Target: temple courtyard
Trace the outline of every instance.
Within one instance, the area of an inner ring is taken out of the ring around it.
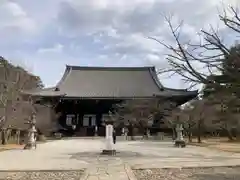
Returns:
[[[109,179],[122,180],[134,179],[142,180],[147,179],[151,180],[160,179],[187,179],[208,180],[234,179],[240,179],[240,168],[237,166],[240,165],[240,153],[233,153],[210,149],[202,147],[188,146],[185,148],[175,148],[171,141],[162,142],[152,141],[118,141],[115,147],[118,153],[114,156],[105,156],[100,154],[104,146],[104,139],[85,139],[77,138],[75,139],[70,139],[50,141],[39,145],[36,150],[21,150],[19,149],[0,152],[0,179],[10,179],[14,180],[33,179],[69,179],[73,180],[78,179],[92,180],[96,179],[111,180]],[[196,178],[196,174],[201,175]]]

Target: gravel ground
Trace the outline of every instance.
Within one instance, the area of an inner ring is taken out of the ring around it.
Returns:
[[[152,169],[134,170],[134,172],[138,180],[240,180],[240,167],[213,167],[211,168],[196,168],[176,169]]]
[[[0,180],[80,180],[80,178],[83,173],[82,169],[78,171],[38,171],[20,172],[0,172]]]

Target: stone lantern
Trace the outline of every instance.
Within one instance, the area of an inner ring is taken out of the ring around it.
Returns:
[[[183,138],[183,129],[182,124],[177,124],[176,128],[177,136],[177,137],[175,141],[175,146],[178,147],[185,147],[186,145],[186,143]]]
[[[35,114],[33,114],[31,120],[25,123],[29,125],[28,132],[28,136],[27,143],[24,148],[25,149],[31,149],[35,148],[36,150],[36,135],[37,131],[35,125],[36,127],[36,118]]]

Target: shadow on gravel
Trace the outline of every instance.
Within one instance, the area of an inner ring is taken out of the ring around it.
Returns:
[[[85,158],[89,159],[94,158],[94,159],[99,158],[122,158],[126,157],[124,158],[139,157],[144,157],[144,154],[138,153],[139,152],[123,151],[117,151],[116,155],[108,156],[110,155],[102,155],[101,152],[92,152],[89,151],[85,152],[81,152],[77,153],[69,154],[71,159],[83,160],[81,159]]]
[[[238,167],[212,167],[208,168],[185,168],[181,169],[177,168],[159,169],[158,168],[154,169],[144,169],[134,170],[135,175],[136,175],[139,180],[146,180],[144,179],[153,180],[158,180],[162,179],[171,180],[239,180],[240,178],[240,168]]]
[[[117,151],[116,155],[109,156],[107,155],[102,155],[101,152],[93,152],[89,151],[76,153],[68,154],[66,155],[70,156],[70,159],[82,160],[87,161],[92,161],[92,159],[105,158],[110,158],[114,159],[118,158],[125,159],[133,159],[137,158],[148,159],[156,159],[156,160],[165,158],[174,159],[183,158],[196,159],[194,158],[205,160],[221,161],[228,160],[237,160],[236,157],[228,157],[216,156],[207,158],[203,155],[199,154],[191,154],[177,155],[179,154],[168,156],[165,154],[163,154],[145,153],[130,151],[124,151],[118,150],[120,151]]]
[[[200,153],[194,152],[194,149],[190,149],[192,150],[188,152],[184,152],[184,149],[174,147],[174,145],[168,142],[169,143],[165,143],[157,142],[158,143],[152,142],[145,142],[147,143],[141,142],[137,142],[139,143],[130,144],[127,146],[131,146],[136,149],[140,149],[144,146],[149,149],[148,150],[152,147],[155,148],[159,148],[159,150],[163,153],[155,153],[153,152],[157,150],[155,149],[153,150],[151,154],[145,153],[143,152],[141,157],[158,158],[200,158],[204,160],[205,159],[210,159],[219,161],[224,160],[235,160],[239,159],[239,163],[240,162],[240,158],[237,158],[233,156],[224,156],[216,154],[207,158],[206,155]],[[173,153],[169,153],[172,155],[165,155],[170,151],[172,151],[173,149]],[[188,148],[188,147],[189,146],[185,147]],[[178,154],[181,153],[181,155]],[[183,153],[180,152],[182,151]],[[175,151],[176,149],[176,153]]]
[[[218,173],[214,174],[195,174],[190,177],[193,178],[195,180],[240,180],[240,173],[236,174],[238,173]]]
[[[142,141],[138,142],[140,141],[137,142],[132,144],[128,144],[128,146],[140,147],[141,148],[144,146],[150,148],[148,147],[161,148],[168,148],[166,149],[171,148],[175,148],[174,145],[174,143],[168,142],[169,143],[163,142],[159,142],[145,141],[146,142]]]

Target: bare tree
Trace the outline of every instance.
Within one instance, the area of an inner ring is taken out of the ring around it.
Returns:
[[[149,125],[158,109],[158,105],[157,103],[158,101],[154,99],[144,99],[138,100],[140,99],[136,99],[134,100],[127,100],[115,106],[115,118],[119,119],[116,122],[123,124],[123,125],[128,127],[129,134],[132,138],[133,140],[134,133],[133,131],[135,126],[136,127],[143,133],[146,131]]]
[[[181,108],[177,108],[172,111],[170,115],[171,116],[166,117],[166,121],[168,122],[169,127],[173,128],[173,133],[175,130],[175,128],[177,124],[182,124],[184,128],[184,131],[188,137],[188,141],[192,143],[192,136],[196,134],[199,143],[201,143],[201,138],[207,130],[211,129],[212,131],[212,121],[214,116],[210,106],[206,104],[205,100],[195,100],[193,101],[188,103],[188,104]]]
[[[186,105],[183,109],[182,108],[179,114],[180,117],[179,117],[182,123],[189,142],[192,142],[192,139],[193,133],[197,123],[196,120],[196,113],[195,115],[193,109],[194,107],[190,104]]]
[[[4,129],[5,128],[5,124],[10,120],[12,120],[8,117],[12,112],[16,111],[16,103],[18,103],[25,100],[22,99],[21,92],[26,89],[35,88],[41,86],[41,82],[39,78],[39,77],[30,74],[26,71],[20,67],[18,67],[11,65],[8,61],[1,57],[0,58],[0,75],[1,73],[0,80],[0,113],[1,111],[0,117],[1,121],[0,125],[2,130],[2,143],[5,144],[7,140],[9,133],[12,133],[8,130]]]
[[[183,42],[181,39],[181,30],[183,27],[183,21],[178,24],[180,25],[174,26],[172,22],[173,16],[165,16],[165,20],[168,25],[173,38],[177,45],[170,45],[165,43],[165,42],[153,37],[149,38],[156,41],[168,49],[169,53],[166,54],[168,62],[170,66],[166,69],[160,69],[158,73],[171,73],[180,75],[184,81],[190,84],[190,88],[198,84],[210,84],[216,86],[221,86],[221,84],[216,82],[214,79],[209,78],[209,76],[213,75],[218,75],[220,71],[223,71],[222,63],[225,57],[231,54],[230,47],[225,44],[222,37],[219,35],[218,31],[211,26],[209,30],[201,30],[198,34],[199,40],[198,42],[189,40]],[[230,7],[226,10],[225,8],[223,15],[219,15],[221,21],[230,29],[236,33],[240,33],[240,18],[238,8]],[[231,71],[225,72],[230,76],[234,77],[235,75]],[[197,64],[201,66],[201,68],[195,65]]]
[[[213,98],[207,100],[214,108],[212,114],[216,117],[212,117],[215,121],[207,125],[215,126],[216,129],[219,126],[227,131],[229,138],[231,137],[230,130],[233,126],[236,127],[236,117],[239,114],[235,112],[238,107],[238,102],[240,98],[239,91],[240,91],[239,86],[240,81],[239,77],[240,47],[233,44],[234,48],[226,44],[220,34],[218,29],[215,29],[212,25],[208,31],[203,29],[195,36],[200,40],[188,40],[181,38],[181,31],[184,25],[182,20],[176,27],[173,22],[173,16],[165,16],[165,20],[175,43],[174,45],[168,44],[163,41],[153,37],[149,38],[156,41],[165,47],[170,52],[166,54],[167,60],[169,64],[169,68],[161,69],[160,68],[159,73],[167,73],[176,74],[182,77],[183,81],[189,84],[189,89],[199,84],[203,84],[208,87],[208,90],[214,90],[210,93],[214,94]],[[219,20],[225,25],[226,29],[236,35],[236,40],[239,39],[240,27],[240,16],[238,8],[231,7],[223,8],[223,13],[219,15]],[[215,107],[222,107],[223,104],[225,106],[225,110],[220,109]],[[199,120],[198,126],[201,126],[203,120]],[[194,111],[200,111],[200,105],[199,108]],[[203,106],[207,106],[205,101]],[[232,102],[235,97],[235,103]],[[198,141],[201,141],[200,136]],[[207,113],[204,111],[203,115]],[[223,96],[225,100],[222,100]]]
[[[240,103],[240,99],[233,94],[228,93],[218,92],[219,93],[215,93],[208,97],[208,103],[212,108],[212,112],[214,115],[213,121],[212,121],[216,128],[221,130],[224,134],[226,134],[229,140],[234,140],[233,130],[235,129],[237,134],[239,134],[238,128],[239,128]]]
[[[196,130],[197,139],[198,143],[201,143],[202,141],[202,136],[206,133],[207,129],[211,127],[213,115],[212,112],[211,107],[208,106],[205,100],[196,100],[198,101],[194,101],[191,105],[192,106],[190,109],[192,127],[191,128],[192,131]]]
[[[115,108],[115,118],[118,119],[117,123],[123,124],[128,127],[129,133],[129,135],[133,138],[134,134],[133,131],[134,127],[138,128],[142,134],[147,136],[148,129],[153,123],[156,117],[156,115],[165,116],[169,116],[171,111],[175,108],[176,108],[176,103],[174,103],[170,100],[164,99],[160,99],[154,98],[156,99],[143,99],[139,100],[139,99],[123,101],[125,102],[118,104]]]

